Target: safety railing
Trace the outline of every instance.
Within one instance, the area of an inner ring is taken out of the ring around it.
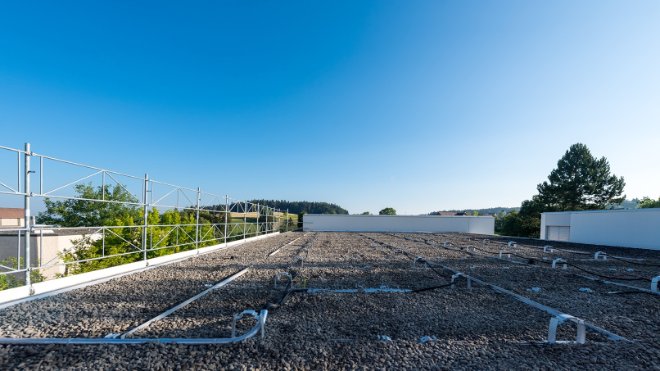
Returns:
[[[297,217],[266,205],[233,199],[226,195],[222,196],[195,188],[185,187],[153,179],[148,174],[137,176],[34,152],[28,142],[22,150],[0,145],[0,289],[32,284],[40,281],[153,258],[165,255],[229,242],[270,233],[297,229]]]

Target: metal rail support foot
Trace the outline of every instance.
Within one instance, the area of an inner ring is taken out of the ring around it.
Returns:
[[[454,284],[456,279],[463,275],[463,274],[459,272],[460,273],[456,273],[451,276],[451,288],[453,289],[455,287]]]
[[[290,273],[286,272],[279,272],[275,275],[274,280],[274,289],[278,289],[282,288],[282,289],[286,288],[286,284],[281,286],[280,287],[281,277],[285,277],[288,279],[288,283],[290,283],[292,287],[293,285],[293,279]]]
[[[543,248],[543,252],[546,253],[546,252],[550,252],[550,253],[554,251],[552,247],[553,246],[547,245],[546,244]]]
[[[233,316],[232,327],[232,338],[236,338],[236,324],[238,320],[242,319],[244,315],[249,315],[253,317],[258,323],[262,323],[261,322],[260,316],[255,310],[249,309],[240,313]]]
[[[658,293],[658,285],[660,281],[660,276],[657,276],[653,278],[651,282],[651,291],[654,292]]]
[[[557,341],[556,337],[557,333],[557,327],[561,324],[570,319],[576,320],[574,317],[566,315],[561,315],[550,318],[548,333],[548,338],[547,342],[550,344],[555,344]],[[577,328],[576,339],[576,344],[586,344],[586,328],[584,320],[580,319],[577,319],[576,324]]]
[[[517,247],[517,243],[514,241],[509,241],[507,245],[510,248],[515,248]]]
[[[414,269],[420,267],[420,265],[422,265],[426,264],[426,262],[423,257],[419,256],[418,256],[413,260],[412,264],[412,268]]]
[[[553,269],[556,268],[558,263],[563,263],[563,269],[567,269],[567,267],[566,260],[561,258],[555,258],[552,262],[552,267]]]
[[[597,251],[594,255],[594,260],[599,261],[597,260],[601,260],[606,261],[607,259],[607,255],[605,252],[601,251]]]

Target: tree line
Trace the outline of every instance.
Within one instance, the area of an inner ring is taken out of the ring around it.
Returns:
[[[289,214],[348,214],[349,211],[333,203],[321,202],[299,201],[273,200],[256,199],[250,201],[250,202],[268,206],[272,208],[279,209],[284,212],[288,210]]]

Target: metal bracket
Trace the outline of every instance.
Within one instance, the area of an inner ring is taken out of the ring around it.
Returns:
[[[499,259],[502,259],[503,257],[503,253],[504,253],[501,249],[499,252]],[[505,254],[507,255],[507,259],[511,259],[511,254],[507,254],[509,253]]]
[[[653,278],[651,282],[651,291],[654,292],[658,293],[658,285],[660,280],[660,276],[657,276]]]
[[[293,279],[290,273],[286,272],[279,272],[275,275],[274,280],[274,289],[281,289],[279,288],[285,289],[287,285],[284,285],[280,286],[281,278],[281,277],[285,277],[288,279],[288,283],[290,283],[292,287],[293,285]]]
[[[463,275],[463,274],[459,272],[454,274],[451,277],[451,287],[453,290],[454,286],[455,280]]]
[[[236,324],[238,320],[242,319],[244,315],[249,315],[253,317],[257,322],[261,324],[262,322],[260,318],[260,316],[255,310],[249,309],[240,313],[233,316],[232,327],[232,338],[236,338]]]
[[[507,245],[510,248],[515,248],[517,247],[517,243],[514,241],[509,241]]]
[[[575,322],[577,326],[576,343],[579,344],[585,344],[586,340],[586,330],[585,321],[566,314],[561,314],[550,319],[548,333],[548,338],[547,342],[550,344],[554,344],[557,343],[556,334],[558,325],[562,324],[567,320],[571,320]]]
[[[563,263],[563,269],[567,269],[567,262],[565,259],[561,258],[555,258],[552,262],[552,267],[553,269],[556,268],[558,263]]]
[[[555,250],[549,245],[545,245],[543,248],[543,252],[552,252]]]
[[[426,263],[426,262],[423,257],[419,256],[418,256],[413,260],[412,264],[412,268],[414,269],[417,268],[421,265],[425,265]]]
[[[597,251],[594,255],[594,260],[601,260],[606,261],[607,259],[607,255],[605,252],[601,251]]]

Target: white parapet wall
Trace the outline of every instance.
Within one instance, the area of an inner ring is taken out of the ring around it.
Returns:
[[[543,213],[541,220],[541,239],[566,241],[580,243],[660,250],[660,208],[653,209],[613,210],[554,212]]]
[[[493,235],[495,218],[488,216],[396,216],[374,215],[348,215],[326,214],[306,214],[303,218],[303,231],[349,232],[422,232],[435,233],[456,232]]]

